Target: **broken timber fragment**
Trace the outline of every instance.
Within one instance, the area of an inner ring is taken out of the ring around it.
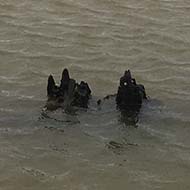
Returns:
[[[143,85],[141,84],[137,84],[135,79],[133,78],[132,77],[130,70],[126,70],[124,74],[120,79],[120,85],[119,85],[116,97],[116,101],[117,107],[121,110],[130,111],[139,112],[142,104],[143,99],[147,99],[145,89]]]
[[[64,69],[62,73],[62,76],[60,86],[57,86],[55,83],[53,76],[51,74],[48,78],[47,92],[48,100],[46,106],[47,109],[53,110],[58,108],[61,107],[65,109],[67,109],[72,106],[75,106],[87,108],[88,106],[88,102],[90,98],[91,94],[91,91],[88,84],[86,82],[82,81],[81,82],[79,85],[74,79],[70,78],[68,69]]]

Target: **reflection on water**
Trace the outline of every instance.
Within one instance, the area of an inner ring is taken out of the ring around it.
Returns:
[[[189,178],[190,160],[190,127],[189,113],[190,101],[189,75],[190,69],[190,46],[189,1],[185,0],[125,0],[91,0],[86,1],[58,0],[54,1],[48,0],[37,1],[33,0],[5,0],[0,0],[0,114],[0,189],[33,189],[37,190],[50,189],[96,189],[100,190],[111,189],[150,189],[185,190],[190,188]],[[46,102],[46,88],[48,75],[53,74],[58,82],[61,70],[65,67],[69,69],[74,79],[87,81],[92,89],[93,94],[89,110],[77,110],[74,115],[65,113],[61,110],[40,114]],[[139,115],[131,120],[116,110],[115,101],[105,101],[100,108],[96,104],[97,100],[107,95],[116,93],[120,77],[126,69],[130,69],[138,81],[146,86],[147,93],[151,98],[150,102],[144,104]]]

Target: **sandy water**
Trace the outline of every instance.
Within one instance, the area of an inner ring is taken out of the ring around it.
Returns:
[[[70,190],[124,190],[128,189],[139,190],[159,189],[164,190],[186,190],[190,188],[190,74],[190,2],[186,0],[94,0],[44,0],[40,1],[32,0],[0,0],[0,189],[5,190],[27,189],[36,190],[48,189],[57,190],[63,189]],[[60,110],[49,114],[50,118],[45,118],[40,115],[46,100],[46,93],[47,77],[51,72],[59,84],[62,70],[65,66],[69,69],[72,77],[78,80],[86,80],[90,85],[93,92],[93,98],[88,111],[80,110],[74,115],[66,115]],[[129,67],[137,81],[144,84],[151,101],[144,104],[139,117],[138,127],[121,120],[120,112],[116,111],[114,101],[106,102],[101,110],[96,107],[95,102],[98,98],[117,91],[118,81],[123,72]],[[109,141],[115,141],[121,143],[122,147],[118,149],[109,148]]]

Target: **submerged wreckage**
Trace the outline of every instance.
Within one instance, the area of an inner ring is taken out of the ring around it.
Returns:
[[[89,100],[91,96],[91,90],[87,82],[81,81],[79,85],[74,79],[70,78],[69,73],[67,69],[63,69],[62,76],[60,86],[57,86],[52,75],[50,75],[48,79],[47,92],[48,99],[47,101],[46,108],[49,110],[54,110],[58,108],[62,108],[65,110],[73,106],[85,108],[88,108]],[[133,112],[138,113],[140,110],[143,100],[147,98],[144,86],[141,84],[137,84],[135,79],[133,78],[132,78],[130,70],[126,70],[124,74],[120,79],[120,82],[117,93],[116,95],[111,95],[112,97],[115,96],[115,100],[117,105],[117,108],[122,111],[129,112]],[[100,105],[102,101],[98,100],[97,104]],[[109,94],[104,100],[110,98]]]
[[[62,73],[61,83],[60,86],[57,86],[52,75],[51,74],[48,78],[47,93],[48,98],[47,102],[46,107],[48,110],[54,110],[58,108],[62,108],[66,110],[73,106],[81,107],[86,108],[88,107],[88,102],[91,96],[91,91],[88,84],[82,80],[79,85],[74,79],[70,78],[69,73],[67,69],[64,69]]]
[[[144,86],[141,84],[137,84],[135,79],[133,78],[132,78],[130,70],[126,70],[124,74],[120,79],[120,84],[118,88],[118,91],[116,96],[116,100],[117,106],[120,110],[131,111],[135,111],[139,112],[142,104],[143,100],[147,98]]]

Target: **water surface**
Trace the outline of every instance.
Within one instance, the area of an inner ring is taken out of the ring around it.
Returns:
[[[0,159],[0,189],[7,190],[21,189],[88,190],[137,189],[186,190],[190,188],[190,108],[190,31],[190,2],[186,0],[81,0],[39,0],[0,0]],[[56,80],[60,81],[61,72],[65,66],[69,69],[72,77],[78,80],[86,80],[90,85],[93,92],[93,99],[88,111],[79,110],[76,115],[66,115],[60,110],[49,114],[54,119],[42,118],[41,112],[46,100],[46,92],[47,78],[50,73],[54,75]],[[100,111],[95,105],[95,99],[116,92],[120,76],[129,67],[137,81],[144,84],[151,101],[144,104],[140,114],[137,128],[122,121],[119,113],[115,108],[114,101],[107,102]],[[111,140],[124,144],[120,149],[110,149],[108,145]]]

